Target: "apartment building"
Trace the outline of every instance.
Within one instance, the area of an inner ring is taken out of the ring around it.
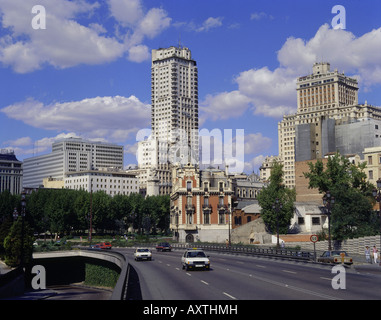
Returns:
[[[99,168],[110,167],[123,169],[123,159],[124,161],[123,146],[112,144],[85,140],[78,138],[69,138],[60,140],[52,144],[52,152],[48,154],[24,159],[24,171],[23,186],[29,188],[37,188],[43,184],[43,179],[49,177],[55,179],[63,180],[67,172],[73,172],[90,170]]]

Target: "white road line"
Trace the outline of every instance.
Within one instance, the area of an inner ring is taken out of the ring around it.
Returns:
[[[176,267],[175,269],[177,270],[181,270],[180,269]]]
[[[321,277],[319,278],[321,279],[331,281],[333,280],[331,278]]]
[[[169,264],[165,264],[169,267],[171,265]]]
[[[189,276],[191,276],[191,274],[187,272],[186,274]]]
[[[209,285],[209,283],[205,281],[202,280],[200,281],[206,285]]]
[[[297,272],[286,270],[281,270],[284,272],[293,274],[297,274]]]
[[[255,265],[258,267],[263,268],[267,268],[265,266],[261,265]]]
[[[225,292],[223,292],[223,294],[234,300],[236,300],[238,299],[233,296]]]

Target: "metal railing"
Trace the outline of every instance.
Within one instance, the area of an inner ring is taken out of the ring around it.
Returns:
[[[305,261],[314,260],[314,252],[309,251],[295,250],[282,248],[250,246],[238,245],[228,246],[220,244],[200,244],[196,243],[184,244],[172,244],[171,245],[173,249],[177,249],[198,248],[202,249],[206,251],[212,251],[222,253],[237,254],[242,255],[261,256],[272,257],[295,260],[303,260]],[[135,246],[149,247],[151,248],[157,245],[153,243],[136,243]]]
[[[293,250],[281,248],[265,248],[250,246],[241,246],[207,245],[200,245],[194,244],[194,246],[190,245],[182,244],[173,244],[172,247],[175,248],[185,248],[194,247],[201,248],[207,251],[213,251],[221,253],[238,254],[244,255],[261,256],[283,258],[297,260],[303,260],[307,261],[310,260],[314,260],[314,253],[307,251]]]

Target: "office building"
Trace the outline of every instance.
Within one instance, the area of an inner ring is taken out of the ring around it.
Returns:
[[[331,71],[329,63],[314,63],[312,75],[297,78],[297,110],[296,114],[285,115],[282,121],[278,123],[278,143],[279,155],[284,167],[284,182],[287,187],[295,187],[295,161],[303,161],[323,158],[326,153],[333,152],[337,150],[343,154],[354,153],[367,147],[377,146],[377,141],[370,137],[364,137],[364,133],[367,129],[370,134],[377,136],[371,129],[371,125],[377,125],[377,123],[365,123],[370,120],[377,121],[381,119],[381,109],[366,104],[358,105],[358,84],[357,80],[337,71]],[[369,142],[369,144],[355,147],[350,141],[354,136],[363,136],[363,141]],[[350,135],[345,136],[345,132],[351,131]]]
[[[90,170],[94,169],[111,167],[119,169],[123,169],[123,146],[107,143],[90,141],[77,138],[70,138],[57,141],[52,144],[52,152],[48,154],[24,159],[24,173],[23,186],[30,188],[37,188],[43,184],[43,179],[48,177],[54,179],[58,179],[63,180],[67,172],[73,172]]]
[[[129,195],[132,193],[139,193],[139,182],[135,175],[116,169],[103,169],[99,170],[89,170],[65,173],[64,184],[66,189],[83,190],[90,192],[104,191],[107,194],[112,196],[119,195]]]

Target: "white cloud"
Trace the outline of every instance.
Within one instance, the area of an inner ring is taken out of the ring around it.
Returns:
[[[138,45],[130,48],[128,52],[128,58],[130,61],[137,62],[141,62],[146,60],[150,58],[150,53],[148,47],[144,45]]]
[[[272,20],[275,18],[271,15],[266,14],[268,13],[262,12],[255,12],[251,14],[250,19],[253,20],[257,21],[260,20],[268,18],[268,19]]]
[[[244,148],[245,154],[257,154],[257,153],[265,150],[270,148],[272,141],[269,137],[265,137],[260,133],[253,133],[245,136]]]
[[[240,117],[248,109],[250,100],[249,98],[238,91],[232,91],[230,92],[225,92],[214,95],[207,95],[204,101],[201,102],[200,107],[201,114],[200,117],[210,119],[214,121],[220,119],[225,120],[231,118]],[[204,121],[202,119],[201,123]]]
[[[37,3],[45,7],[46,15],[46,29],[33,29],[31,22],[34,16],[31,12],[31,8],[36,4],[34,0],[0,0],[0,22],[5,34],[0,39],[0,61],[3,65],[12,67],[16,73],[25,73],[40,69],[46,65],[51,65],[57,68],[67,68],[82,64],[100,64],[110,62],[127,55],[127,58],[134,62],[139,62],[148,59],[147,50],[142,43],[145,37],[154,38],[170,25],[171,20],[163,9],[152,8],[145,14],[140,0],[108,0],[110,13],[115,18],[116,22],[114,34],[108,33],[105,26],[91,18],[101,7],[98,2],[90,3],[85,0],[41,0]],[[84,23],[88,20],[88,26]]]
[[[277,69],[271,70],[266,66],[259,69],[251,69],[240,73],[234,80],[238,85],[238,90],[210,95],[201,103],[201,117],[206,117],[215,120],[242,115],[245,110],[250,107],[254,114],[277,118],[281,118],[285,114],[295,113],[297,107],[296,94],[296,79],[301,76],[311,74],[313,63],[321,61],[329,61],[332,69],[337,69],[341,72],[357,77],[360,81],[359,86],[367,90],[374,85],[381,84],[381,28],[369,32],[359,37],[355,37],[351,32],[344,30],[334,30],[326,24],[319,28],[315,35],[307,41],[302,38],[289,37],[277,54],[280,65]],[[251,17],[255,19],[265,15],[258,14]]]
[[[77,101],[58,103],[47,105],[33,99],[29,99],[25,101],[8,106],[0,110],[10,118],[22,121],[31,126],[47,130],[66,131],[76,132],[80,133],[88,138],[104,137],[108,140],[115,141],[124,141],[129,137],[140,129],[149,126],[150,120],[150,106],[141,102],[136,97],[132,96],[128,98],[119,96],[113,97],[99,97]]]
[[[135,26],[138,22],[144,15],[141,2],[140,0],[108,0],[109,4],[111,13],[115,18],[119,22],[126,26]]]
[[[222,26],[222,23],[223,17],[210,17],[204,21],[201,27],[197,28],[196,31],[200,32],[204,31],[208,31],[211,29],[216,28]]]
[[[32,144],[32,139],[29,137],[24,137],[14,140],[10,140],[3,143],[6,144],[19,147],[20,146],[27,146]]]

